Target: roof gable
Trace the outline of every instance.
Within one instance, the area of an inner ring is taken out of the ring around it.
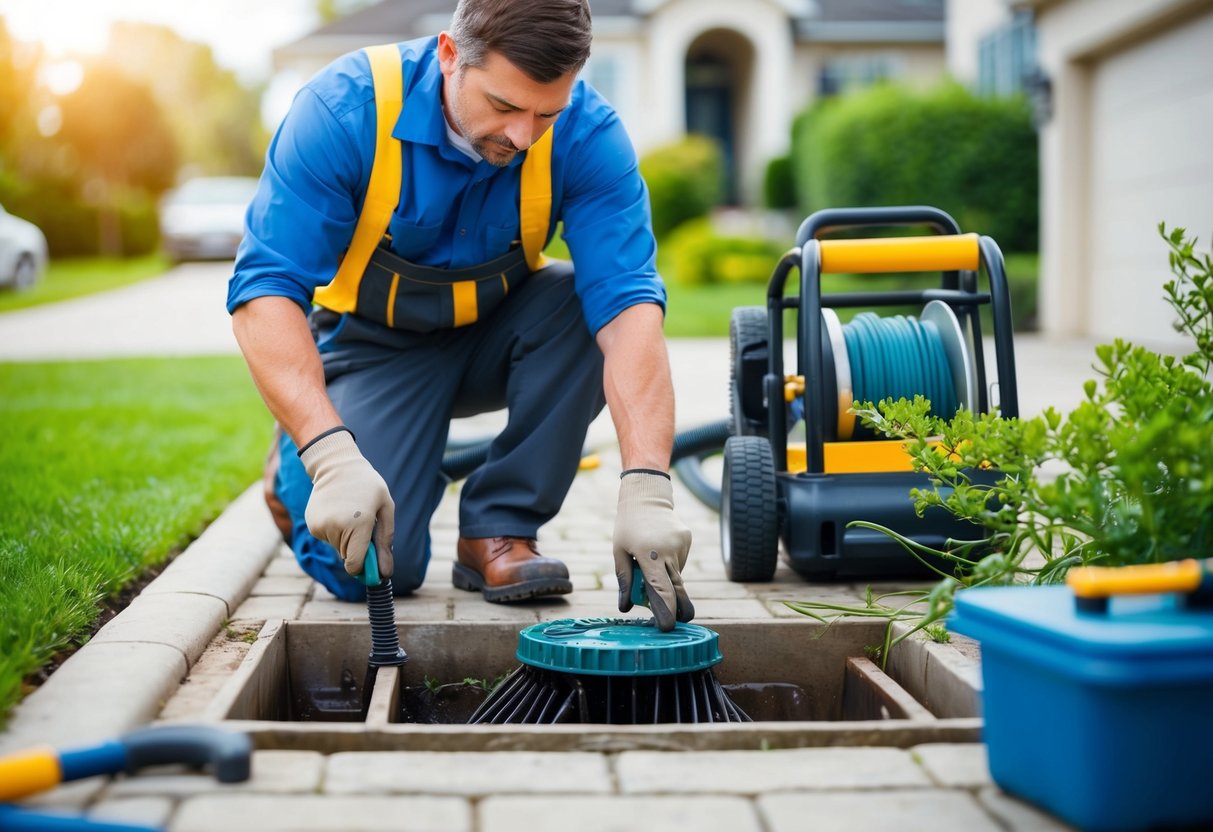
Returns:
[[[458,0],[383,0],[314,30],[308,37],[352,37],[367,36],[372,40],[415,37],[435,34],[433,27],[437,19],[450,20]],[[820,22],[831,23],[942,22],[944,18],[944,0],[769,0],[785,9],[790,17],[804,23]],[[597,18],[610,17],[626,17],[641,18],[658,12],[672,0],[590,0],[592,14]]]

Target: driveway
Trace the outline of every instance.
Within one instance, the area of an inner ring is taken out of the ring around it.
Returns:
[[[161,276],[115,290],[0,315],[0,360],[22,361],[92,359],[153,355],[168,356],[239,353],[224,304],[231,266],[229,262],[210,263],[186,263],[171,269]]]

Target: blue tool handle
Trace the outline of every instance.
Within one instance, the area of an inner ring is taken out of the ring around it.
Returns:
[[[377,554],[375,546],[372,541],[368,546],[366,557],[364,561],[363,570],[356,578],[366,586],[371,587],[378,586],[382,581],[379,570]]]
[[[140,729],[123,735],[120,739],[127,751],[126,772],[134,772],[148,766],[183,763],[195,767],[209,766],[215,779],[224,783],[244,782],[250,778],[252,743],[248,735],[211,726],[195,725],[167,725]]]
[[[59,755],[63,783],[101,774],[111,774],[121,772],[134,773],[148,766],[171,764],[185,764],[197,767],[209,766],[218,781],[228,783],[245,781],[250,777],[252,742],[246,734],[210,726],[168,725],[134,730],[117,739],[91,746],[61,751]]]
[[[158,827],[92,820],[82,817],[69,815],[49,810],[34,810],[7,804],[0,804],[0,828],[6,832],[162,832]]]
[[[630,599],[631,603],[636,606],[650,607],[649,603],[645,580],[639,566],[633,562],[632,567],[632,577]]]

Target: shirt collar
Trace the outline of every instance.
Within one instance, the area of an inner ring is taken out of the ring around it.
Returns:
[[[416,67],[412,83],[406,83],[403,106],[392,135],[399,140],[438,146],[446,142],[444,117],[442,109],[441,91],[443,78],[435,50],[426,50]]]

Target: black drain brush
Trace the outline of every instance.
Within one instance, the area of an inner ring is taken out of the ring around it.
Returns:
[[[394,594],[390,577],[380,579],[377,554],[372,543],[368,548],[363,573],[357,577],[367,588],[367,600],[372,648],[368,658],[368,667],[364,681],[360,707],[362,720],[367,717],[378,669],[387,666],[401,666],[409,660],[399,642],[394,609]]]
[[[722,660],[716,633],[699,625],[680,623],[671,632],[660,632],[652,619],[561,619],[534,625],[520,632],[516,657],[523,663],[494,690],[470,718],[468,724],[549,724],[562,723],[637,724],[746,722],[753,721],[733,702],[710,669]]]

